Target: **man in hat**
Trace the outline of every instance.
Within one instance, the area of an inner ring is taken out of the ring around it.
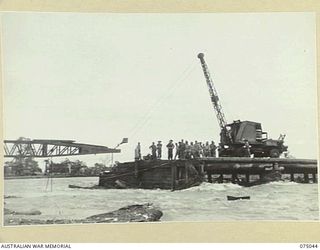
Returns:
[[[151,155],[152,160],[155,160],[156,158],[156,152],[157,148],[154,142],[151,143],[153,144],[149,147],[151,150],[151,151],[152,157]]]
[[[211,144],[209,146],[209,156],[212,157],[216,157],[216,152],[217,146],[216,146],[214,141],[211,141]]]
[[[162,153],[162,146],[161,141],[158,141],[157,148],[157,159],[161,159]]]
[[[173,150],[175,146],[174,145],[173,140],[170,140],[166,147],[168,148],[168,160],[172,160],[173,158]]]

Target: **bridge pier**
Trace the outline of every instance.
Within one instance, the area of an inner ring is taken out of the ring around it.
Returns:
[[[207,171],[207,178],[209,183],[212,183],[213,182],[212,177],[212,172],[211,171]]]
[[[232,183],[236,183],[236,181],[238,178],[238,177],[237,173],[232,173]]]
[[[171,181],[172,181],[171,185],[171,189],[173,192],[176,188],[177,171],[177,165],[175,164],[174,163],[171,167]]]
[[[304,181],[305,183],[309,183],[309,174],[308,173],[304,173]]]
[[[313,182],[313,183],[317,183],[317,177],[315,173],[312,174]]]
[[[294,173],[290,173],[290,181],[293,182],[294,182],[295,178],[294,180]]]
[[[246,182],[249,183],[250,181],[250,174],[248,173],[246,173],[245,177],[246,175]]]
[[[188,183],[189,179],[189,169],[187,164],[186,162],[184,167],[185,169],[185,182]]]

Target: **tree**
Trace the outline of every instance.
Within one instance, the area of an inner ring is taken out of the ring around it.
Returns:
[[[10,162],[5,162],[5,168],[10,169],[11,174],[16,175],[34,175],[37,173],[41,173],[42,171],[40,167],[39,169],[38,162],[36,161],[31,157],[16,157]]]
[[[5,162],[5,167],[7,170],[10,169],[11,174],[16,175],[34,175],[37,173],[42,172],[41,168],[39,168],[38,164],[39,163],[32,158],[34,157],[28,156],[17,156],[10,162]],[[21,141],[30,141],[31,139],[23,137],[19,137],[18,140]],[[22,144],[22,146],[25,150],[28,146],[28,144]],[[7,173],[10,171],[6,171]]]

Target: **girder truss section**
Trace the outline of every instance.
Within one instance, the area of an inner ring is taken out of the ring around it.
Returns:
[[[121,149],[116,149],[110,148],[103,146],[87,144],[77,143],[71,140],[4,140],[4,157],[39,157],[37,158],[46,157],[71,156],[76,155],[101,154],[104,153],[119,153]]]

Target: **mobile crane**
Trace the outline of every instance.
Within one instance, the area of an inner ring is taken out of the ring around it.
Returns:
[[[242,121],[238,120],[228,124],[225,117],[218,95],[210,75],[208,67],[204,59],[204,53],[199,53],[198,55],[206,81],[208,87],[211,100],[220,128],[220,133],[219,156],[232,157],[240,157],[244,156],[244,145],[248,142],[250,146],[250,152],[256,157],[267,157],[278,158],[283,152],[287,151],[288,147],[284,145],[284,141],[285,135],[280,135],[278,140],[269,139],[267,132],[263,132],[261,123],[249,121]]]

